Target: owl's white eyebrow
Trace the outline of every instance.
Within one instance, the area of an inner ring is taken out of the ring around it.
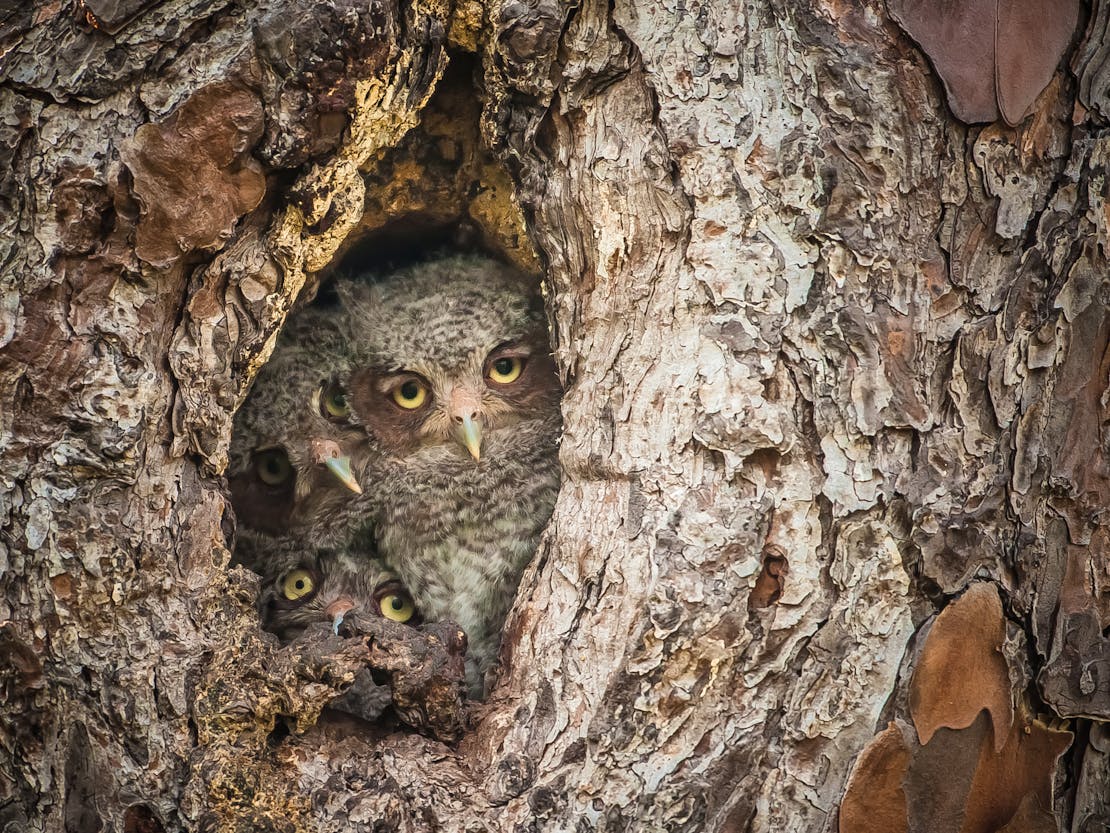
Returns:
[[[519,357],[529,357],[533,351],[532,346],[526,342],[513,342],[512,341],[502,343],[486,354],[491,356],[496,355]]]
[[[391,374],[383,374],[377,381],[376,387],[380,393],[388,393],[406,382],[411,380],[426,384],[425,380],[420,375],[406,371],[402,371]]]

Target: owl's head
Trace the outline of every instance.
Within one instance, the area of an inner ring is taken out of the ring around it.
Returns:
[[[346,359],[338,315],[310,309],[300,314],[284,331],[270,359],[257,375],[251,393],[236,416],[229,457],[229,486],[237,518],[247,527],[273,535],[284,533],[320,514],[326,504],[329,509],[362,490],[351,470],[349,451],[360,435],[348,425],[349,405],[336,379]]]
[[[523,276],[492,260],[470,256],[444,259],[396,273],[378,284],[350,282],[339,288],[348,310],[354,354],[347,389],[353,420],[360,424],[389,458],[402,459],[419,452],[430,453],[442,461],[482,461],[490,450],[512,448],[511,433],[522,421],[549,420],[558,413],[561,390],[552,358],[541,297]]]
[[[259,602],[259,611],[263,626],[284,641],[294,639],[309,625],[319,622],[338,624],[338,620],[352,610],[366,616],[381,616],[396,622],[419,625],[420,617],[407,590],[397,578],[375,559],[342,551],[321,551],[307,554],[280,567],[275,564],[265,572]]]

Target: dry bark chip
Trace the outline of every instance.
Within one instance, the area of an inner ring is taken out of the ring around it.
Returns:
[[[977,583],[939,614],[927,638],[910,685],[910,710],[921,744],[927,745],[938,728],[962,729],[971,725],[981,710],[987,710],[991,717],[996,752],[1005,742],[1013,717],[1008,668],[1002,651],[1005,629],[1001,602],[993,583]]]
[[[839,833],[851,833],[881,830],[891,833],[905,833],[907,829],[906,797],[903,783],[910,760],[910,752],[898,724],[892,722],[883,732],[876,736],[860,755],[853,770],[840,808]]]
[[[1059,730],[1023,716],[1013,724],[1002,749],[997,752],[984,743],[966,807],[962,833],[993,833],[1009,823],[1019,812],[1031,826],[1014,828],[1029,831],[1056,830],[1052,809],[1053,777],[1057,759],[1069,746],[1073,737],[1070,732]]]
[[[1047,664],[1041,669],[1038,677],[1043,698],[1058,715],[1089,716],[1105,720],[1110,717],[1110,643],[1105,625],[1108,617],[1098,604],[1103,595],[1098,586],[1099,565],[1107,563],[1107,553],[1110,549],[1105,531],[1096,530],[1088,546],[1067,545],[1067,564],[1062,583],[1055,589],[1056,617],[1052,630],[1052,643]]]
[[[1036,98],[1050,81],[1077,25],[1079,2],[1075,0],[888,0],[889,14],[922,47],[944,84],[949,104],[956,117],[968,123],[993,122],[1001,116],[1009,126],[1017,125],[1029,114]]]
[[[157,4],[155,0],[83,0],[82,4],[86,11],[86,15],[92,15],[86,18],[88,24],[113,34],[121,31],[125,24],[145,9]]]
[[[141,207],[135,247],[138,256],[155,267],[166,268],[185,253],[198,249],[218,249],[230,236],[238,219],[259,204],[265,192],[265,181],[260,164],[249,155],[263,132],[263,111],[260,99],[249,91],[224,81],[201,88],[164,123],[143,125],[119,151],[133,178],[133,191]]]

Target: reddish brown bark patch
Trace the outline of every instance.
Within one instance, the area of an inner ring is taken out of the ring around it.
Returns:
[[[910,832],[917,833],[928,831],[957,833],[962,830],[972,781],[983,748],[991,748],[992,731],[989,717],[985,711],[980,713],[971,726],[958,730],[939,728],[927,746],[914,745],[904,785],[907,797],[907,814]]]
[[[910,712],[921,743],[927,745],[938,728],[962,729],[971,725],[981,710],[989,711],[994,731],[994,747],[999,750],[1005,741],[1013,716],[1008,668],[1001,649],[1004,638],[1004,621],[1000,599],[993,584],[979,583],[971,586],[963,597],[952,603],[939,614],[928,636],[910,684]]]
[[[1030,826],[1019,824],[1012,825],[1013,830],[1030,831],[1046,829],[1055,830],[1055,821],[1051,811],[1053,776],[1057,759],[1069,746],[1073,737],[1070,732],[1058,730],[1023,715],[1014,722],[1001,750],[996,752],[987,742],[981,748],[979,761],[969,794],[962,833],[992,833],[1011,823],[1020,810],[1023,818]]]
[[[968,123],[996,121],[1000,116],[1010,125],[1018,125],[1030,112],[1036,98],[1048,85],[1077,25],[1079,0],[943,0],[934,3],[921,0],[888,0],[887,6],[892,17],[922,47],[944,84],[949,104],[956,117]]]
[[[265,192],[265,181],[260,164],[249,155],[264,131],[262,102],[253,93],[227,82],[207,85],[185,102],[165,123],[141,125],[132,139],[122,146],[119,154],[133,176],[133,191],[142,209],[135,241],[136,254],[143,260],[162,269],[169,266],[182,255],[196,249],[217,250],[230,236],[238,219],[259,204]]]
[[[920,743],[900,721],[893,723],[863,750],[850,779],[840,809],[840,831],[952,831],[956,833],[1037,833],[1054,830],[1052,785],[1059,757],[1071,744],[1072,734],[1034,719],[1021,707],[1015,716],[1009,670],[1002,648],[1006,627],[998,593],[993,584],[977,583],[939,615],[928,634],[910,684],[909,706]]]
[[[164,826],[151,808],[143,804],[136,804],[126,810],[124,816],[124,833],[163,833]]]
[[[753,610],[767,608],[774,604],[781,598],[789,571],[789,563],[782,549],[773,545],[768,545],[762,553],[762,568],[749,598],[749,608]]]
[[[901,730],[896,723],[891,723],[885,730],[875,737],[858,758],[849,780],[846,793],[840,808],[838,833],[864,833],[881,830],[891,833],[905,833],[907,829],[906,796],[902,784],[910,761],[910,752]]]

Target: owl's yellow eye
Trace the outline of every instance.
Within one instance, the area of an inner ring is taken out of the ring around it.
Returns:
[[[520,377],[523,367],[523,360],[518,357],[503,357],[494,361],[490,366],[488,372],[488,377],[493,381],[499,384],[508,384],[514,382]]]
[[[409,621],[415,615],[415,607],[410,597],[404,593],[392,593],[382,597],[379,603],[381,613],[388,619],[401,623]]]
[[[323,388],[320,397],[323,415],[330,418],[345,419],[350,416],[351,410],[346,392],[337,384],[332,383]]]
[[[394,389],[392,395],[394,402],[401,407],[410,410],[417,409],[425,403],[428,393],[426,386],[418,380],[410,379]]]
[[[256,474],[263,483],[270,486],[281,486],[290,481],[293,475],[293,468],[286,453],[280,449],[270,449],[257,454],[254,462]]]
[[[313,593],[315,589],[315,583],[311,573],[304,569],[295,569],[287,574],[282,580],[281,585],[282,594],[288,601],[295,601],[303,599]]]

